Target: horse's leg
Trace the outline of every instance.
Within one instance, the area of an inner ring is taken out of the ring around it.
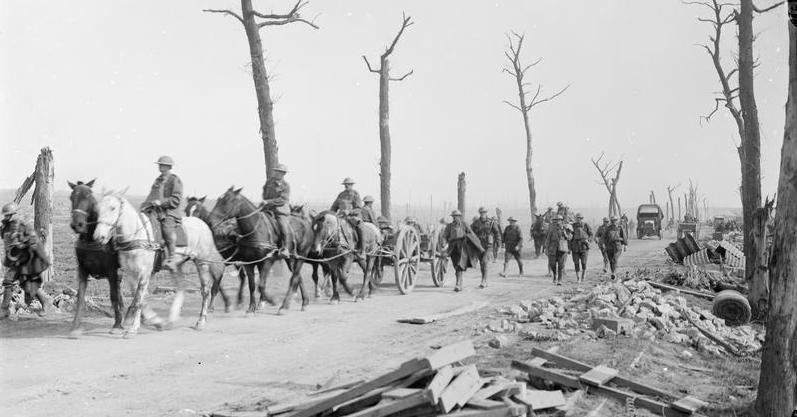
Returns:
[[[143,269],[136,272],[138,284],[135,291],[132,301],[127,313],[126,321],[130,320],[131,324],[126,327],[122,337],[129,338],[136,337],[141,324],[142,314],[148,323],[160,328],[162,325],[160,318],[146,304],[146,296],[151,273],[150,269]]]
[[[171,306],[168,322],[170,326],[174,325],[179,319],[185,296],[184,283],[184,277],[183,266],[185,265],[185,261],[179,262],[171,273],[174,283],[176,291],[175,297]]]
[[[213,279],[210,266],[206,263],[195,261],[197,272],[199,276],[202,300],[199,318],[193,328],[197,330],[202,330],[206,323],[208,310],[210,303],[210,289],[211,283],[209,282]]]
[[[338,304],[340,300],[337,283],[340,276],[340,273],[342,266],[340,262],[336,260],[330,266],[331,279],[332,291],[332,295],[330,300],[330,304]]]
[[[372,272],[375,267],[376,261],[376,256],[369,256],[367,259],[367,268],[366,277],[368,281],[368,290],[369,288],[368,297],[370,298],[375,290],[376,286],[373,281],[372,276]]]
[[[109,280],[110,296],[112,306],[114,310],[114,325],[109,333],[114,334],[122,330],[123,331],[122,322],[124,303],[121,291],[121,280],[118,274],[118,270],[114,270],[109,273],[108,282]]]
[[[216,295],[220,294],[224,303],[225,307],[225,312],[229,313],[231,310],[231,302],[229,298],[222,288],[221,283],[224,276],[225,268],[216,269],[211,266],[210,271],[212,282],[211,293],[208,312],[214,312],[214,302]]]
[[[355,297],[355,303],[359,299],[365,299],[365,294],[369,281],[369,276],[368,272],[369,270],[368,266],[369,266],[370,259],[366,258],[365,260],[358,258],[355,260],[363,271],[363,279],[361,287],[359,293]]]
[[[291,260],[286,260],[286,262],[289,266],[289,269],[292,271],[286,293],[280,306],[277,312],[278,315],[282,313],[283,310],[289,310],[290,306],[291,299],[297,287],[296,280],[298,273],[298,268],[302,268],[300,264],[297,268],[293,267]],[[300,262],[299,260],[294,262]]]
[[[266,289],[267,279],[274,262],[272,259],[268,259],[258,265],[259,277],[260,302],[263,309],[266,303],[273,306],[276,305],[275,300],[268,294]]]
[[[244,304],[243,299],[243,295],[245,284],[247,277],[246,268],[245,266],[237,267],[238,276],[239,280],[239,288],[236,307],[238,309],[242,308]]]
[[[316,299],[320,298],[319,276],[318,275],[319,264],[317,263],[313,263],[312,266],[312,279],[314,283],[314,289],[315,291],[314,295]]]
[[[250,300],[248,310],[247,308],[246,314],[254,314],[256,310],[257,303],[255,295],[257,288],[257,283],[255,282],[254,269],[254,265],[247,265],[244,267],[246,279],[248,279]]]
[[[340,275],[339,279],[341,284],[348,295],[353,296],[355,295],[348,284],[348,272],[350,269],[353,262],[353,259],[347,256],[343,259],[345,259],[344,264],[340,270]]]
[[[82,267],[78,266],[77,273],[78,284],[77,303],[74,317],[70,333],[70,338],[77,338],[81,336],[83,332],[81,325],[86,303],[85,300],[85,295],[87,287],[87,282],[88,274]],[[11,289],[7,287],[6,291],[10,291]]]
[[[303,279],[301,276],[301,270],[303,265],[303,261],[297,259],[294,266],[295,270],[294,274],[297,275],[298,287],[301,293],[302,299],[302,311],[305,311],[311,300],[305,287]]]

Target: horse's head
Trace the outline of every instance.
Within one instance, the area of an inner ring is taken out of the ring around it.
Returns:
[[[208,215],[208,210],[204,207],[204,203],[206,199],[206,195],[200,198],[189,196],[186,201],[187,201],[186,206],[184,212],[187,217],[195,217],[202,218]]]
[[[314,252],[318,253],[322,253],[325,248],[334,238],[337,234],[338,230],[338,219],[336,215],[329,211],[322,212],[313,219],[312,228],[314,236],[313,245]]]
[[[107,244],[110,240],[112,236],[112,231],[120,224],[120,220],[124,204],[124,200],[119,196],[115,194],[110,194],[102,197],[97,206],[98,215],[97,226],[94,232],[94,239],[103,244]]]
[[[68,184],[72,190],[70,197],[71,205],[71,219],[70,226],[75,233],[81,234],[88,233],[88,226],[90,221],[89,217],[96,215],[95,211],[95,207],[97,203],[92,190],[95,179],[85,183],[79,180],[76,184],[68,181]]]
[[[231,186],[223,195],[218,198],[214,207],[208,217],[210,224],[214,227],[226,220],[234,218],[239,215],[243,197],[240,193],[242,188],[235,189]]]

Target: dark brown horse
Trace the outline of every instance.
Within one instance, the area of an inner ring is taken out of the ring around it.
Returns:
[[[226,220],[235,219],[241,235],[236,243],[237,254],[234,259],[242,263],[249,284],[250,296],[250,303],[247,313],[253,313],[257,310],[256,290],[260,290],[260,301],[275,305],[273,298],[269,296],[266,290],[267,277],[275,261],[277,261],[276,253],[278,238],[278,230],[275,218],[267,215],[258,207],[241,194],[241,188],[235,189],[231,186],[217,201],[209,216],[212,230],[218,227]],[[293,258],[286,261],[292,274],[290,287],[280,310],[288,307],[288,298],[297,286],[302,292],[304,309],[310,302],[301,283],[300,271],[303,263],[312,245],[312,232],[309,219],[291,215],[290,222],[296,240],[293,245],[300,258]],[[260,279],[255,283],[254,267],[258,268]]]
[[[543,215],[536,215],[535,213],[533,223],[531,227],[530,234],[533,240],[535,249],[535,257],[539,257],[543,250],[544,242],[547,235],[548,225]]]
[[[107,279],[110,287],[110,297],[114,312],[114,324],[110,333],[122,332],[123,328],[122,324],[124,303],[121,293],[121,277],[119,273],[120,266],[118,256],[110,243],[104,245],[94,240],[93,236],[97,223],[98,216],[97,203],[92,191],[94,180],[84,183],[80,181],[76,184],[68,182],[72,192],[70,196],[71,204],[71,217],[70,228],[79,235],[75,245],[77,264],[77,278],[78,282],[77,301],[74,318],[71,329],[70,337],[76,338],[82,334],[81,322],[86,306],[85,299],[88,279],[89,275],[97,279]]]

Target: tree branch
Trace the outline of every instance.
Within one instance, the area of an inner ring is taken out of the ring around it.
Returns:
[[[550,96],[539,100],[536,100],[537,95],[535,95],[535,99],[533,99],[531,103],[528,107],[528,109],[530,109],[539,104],[550,101],[556,98],[562,94],[568,89],[570,85],[568,85],[561,90],[553,95]],[[539,94],[539,90],[538,88],[538,92]]]
[[[390,81],[402,81],[410,75],[414,73],[414,70],[410,70],[410,71],[401,77],[397,78],[389,78]]]
[[[265,19],[288,19],[292,17],[297,14],[299,10],[309,3],[309,2],[300,0],[294,6],[289,13],[285,14],[265,14],[252,10],[252,15]]]
[[[366,64],[369,71],[373,73],[379,73],[381,72],[381,68],[378,70],[374,70],[371,66],[366,56],[364,54],[362,57],[364,60]]]
[[[523,112],[523,110],[521,108],[514,104],[506,100],[503,100],[503,102],[517,110]]]
[[[393,51],[399,39],[403,33],[406,28],[414,24],[415,23],[411,21],[411,17],[403,13],[403,21],[402,26],[390,45],[382,55],[383,59],[384,58],[388,57]]]
[[[266,26],[286,25],[287,24],[297,22],[304,23],[316,29],[320,29],[315,23],[315,17],[311,22],[301,17],[300,10],[310,2],[307,1],[299,0],[289,12],[285,14],[265,14],[252,10],[251,13],[252,15],[265,20],[260,22],[257,24],[258,28],[262,28]]]
[[[765,13],[774,9],[784,4],[786,2],[782,1],[781,1],[763,9],[759,9],[753,2],[753,10],[758,13],[760,14]]]
[[[230,10],[222,9],[203,9],[203,12],[212,13],[217,13],[226,14],[236,18],[241,24],[244,24],[244,21],[242,17],[236,13]]]

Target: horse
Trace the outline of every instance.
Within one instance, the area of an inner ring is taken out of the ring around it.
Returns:
[[[543,215],[538,215],[534,214],[534,221],[532,225],[530,233],[534,243],[535,249],[535,257],[539,257],[542,252],[548,228],[548,224],[546,223]]]
[[[234,261],[236,253],[235,241],[240,236],[240,232],[234,220],[229,220],[219,225],[216,229],[212,229],[214,241],[217,248],[223,258],[228,261]],[[210,227],[212,226],[209,219],[210,211],[204,206],[206,195],[200,198],[188,196],[186,200],[186,205],[184,212],[186,217],[196,217],[203,221]],[[210,268],[215,272],[213,285],[211,289],[211,294],[209,312],[213,312],[215,297],[220,294],[225,305],[225,312],[231,312],[231,303],[228,297],[221,287],[221,280],[224,274],[225,264],[215,264],[216,268]],[[237,305],[240,307],[243,303],[244,274],[241,268],[236,268],[238,273],[240,282],[237,300]]]
[[[138,211],[121,194],[108,194],[103,197],[97,206],[98,218],[93,238],[101,244],[106,245],[113,239],[113,245],[118,250],[119,262],[124,271],[132,275],[135,286],[133,298],[125,316],[124,337],[132,337],[136,335],[140,327],[142,315],[149,322],[159,327],[163,327],[162,320],[146,305],[146,296],[150,278],[156,269],[157,252],[161,249],[159,243],[153,240],[153,228],[148,217]],[[184,257],[176,263],[172,274],[177,290],[176,295],[171,307],[167,326],[175,323],[179,318],[184,296],[182,267],[188,260],[193,260],[200,278],[202,301],[199,318],[192,328],[202,330],[206,324],[209,301],[211,273],[209,264],[221,261],[221,256],[215,248],[211,232],[207,225],[197,218],[188,217],[182,220],[182,227],[186,237],[186,246],[178,246],[175,253]]]
[[[76,309],[69,336],[76,339],[83,333],[81,325],[86,303],[85,297],[89,275],[98,279],[107,279],[110,287],[110,298],[114,313],[114,324],[109,333],[114,334],[122,331],[122,312],[124,304],[120,286],[121,284],[120,267],[118,255],[110,243],[102,244],[93,238],[98,218],[97,201],[93,194],[92,188],[95,179],[85,183],[81,181],[74,183],[68,181],[68,185],[72,190],[70,197],[71,205],[71,216],[70,227],[79,236],[75,243],[75,250],[77,261],[77,278],[78,284]]]
[[[312,262],[312,278],[314,282],[314,288],[315,290],[314,295],[316,299],[320,298],[322,290],[326,292],[330,290],[329,284],[330,280],[331,272],[326,263],[320,262]],[[313,210],[308,213],[305,212],[304,205],[293,205],[290,207],[292,215],[303,217],[307,217],[312,220],[316,217],[317,213]],[[315,259],[321,259],[322,255],[311,251],[308,257]],[[320,267],[324,278],[323,282],[319,284],[319,278],[318,271]]]
[[[370,277],[376,258],[371,254],[378,251],[381,240],[381,233],[375,225],[365,222],[361,222],[362,244],[362,249],[367,254],[364,259],[355,252],[358,245],[358,235],[350,223],[331,211],[323,211],[313,221],[313,230],[314,236],[313,251],[330,259],[327,263],[332,275],[333,294],[330,303],[335,304],[339,303],[340,297],[337,286],[339,280],[347,293],[354,295],[347,283],[347,273],[352,262],[356,262],[363,269],[363,282],[360,290],[354,300],[365,299],[367,285],[369,298],[375,286]]]

